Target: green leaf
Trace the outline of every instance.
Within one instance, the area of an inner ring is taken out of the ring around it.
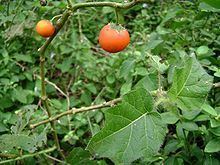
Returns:
[[[199,4],[199,9],[203,10],[201,11],[212,12],[220,12],[220,9],[215,8],[212,6],[206,3],[203,3],[203,2]]]
[[[177,157],[172,156],[170,157],[165,161],[164,165],[183,165],[184,163],[182,158],[179,158]]]
[[[175,124],[179,119],[178,115],[170,111],[171,112],[165,112],[161,114],[161,116],[164,122],[168,124]]]
[[[209,131],[213,133],[214,135],[219,136],[220,136],[220,126],[218,127],[209,129]]]
[[[168,68],[168,66],[164,63],[161,62],[161,58],[159,56],[153,55],[148,56],[150,57],[149,60],[150,65],[160,72],[160,73],[164,73]]]
[[[90,84],[86,84],[85,86],[88,90],[94,94],[98,93],[97,92],[96,86],[92,83],[88,83]]]
[[[98,133],[92,138],[87,147],[92,153],[96,153],[100,157],[107,157],[112,160],[116,164],[128,164],[137,159],[143,157],[151,157],[155,155],[158,151],[160,147],[163,142],[167,129],[160,116],[157,112],[153,112],[153,99],[147,91],[142,88],[136,90],[129,93],[123,97],[122,103],[117,106],[110,108],[105,114],[106,120],[105,127]]]
[[[206,104],[203,104],[202,108],[201,106],[202,110],[203,110],[208,113],[214,116],[217,116],[218,115],[214,108],[213,109],[210,105]]]
[[[180,123],[181,127],[189,131],[195,131],[199,129],[198,125],[196,123],[188,121],[184,121]]]
[[[211,117],[210,121],[211,125],[212,128],[217,127],[219,127],[220,125],[220,120],[212,119]]]
[[[195,58],[196,57],[188,57],[184,62],[184,66],[180,68],[175,68],[172,86],[171,87],[168,92],[168,95],[171,100],[177,104],[177,106],[183,110],[191,110],[200,109],[206,99],[206,97],[212,86],[213,77],[207,74],[206,72]]]
[[[32,138],[26,135],[15,135],[5,134],[1,136],[0,137],[0,151],[9,151],[13,149],[14,147],[23,149],[23,150],[31,152],[34,152],[36,149],[34,141]]]
[[[147,46],[146,50],[150,50],[155,48],[163,42],[163,40],[159,39],[157,40],[151,40],[153,41],[150,40]]]
[[[68,59],[66,59],[61,63],[63,64],[57,64],[57,68],[61,70],[62,73],[68,72],[70,70],[72,62],[72,60],[67,58]]]
[[[124,95],[128,93],[131,89],[132,85],[132,81],[128,81],[122,85],[120,92],[121,95]]]
[[[209,52],[209,48],[206,46],[200,46],[196,51],[197,55],[203,55],[208,53]]]
[[[220,138],[214,138],[216,139],[211,139],[213,140],[209,141],[205,148],[205,152],[211,153],[215,152],[219,152],[220,150]]]
[[[201,114],[197,116],[193,121],[205,121],[210,120],[210,117],[206,114]]]
[[[174,152],[180,148],[181,146],[182,148],[182,144],[179,143],[181,142],[177,141],[179,140],[173,139],[169,141],[168,141],[165,146],[164,149],[164,153],[167,155],[172,152]]]
[[[32,63],[33,61],[31,56],[29,55],[23,55],[17,54],[19,55],[15,55],[14,58],[18,61],[22,61]]]
[[[120,77],[123,77],[125,80],[127,78],[130,72],[131,72],[135,65],[135,60],[133,59],[129,59],[123,62],[121,67],[120,70]]]
[[[68,161],[66,162],[71,164],[78,165],[82,165],[84,164],[94,165],[98,164],[94,161],[89,159],[91,159],[90,153],[87,151],[86,151],[79,147],[75,148],[69,153],[69,154],[66,159]]]
[[[29,98],[27,98],[30,93],[30,91],[29,90],[25,90],[21,88],[17,88],[19,89],[14,89],[13,94],[14,99],[15,99],[22,103],[26,104],[28,101],[27,99]]]
[[[0,122],[0,133],[7,131],[8,131],[8,129],[4,124]]]
[[[220,9],[220,1],[218,0],[201,0],[213,7],[216,8]]]
[[[167,12],[167,13],[163,19],[161,23],[161,25],[162,25],[173,18],[177,16],[177,14],[181,12],[182,11],[184,11],[182,9],[177,6],[172,8],[168,11]]]
[[[208,156],[207,155],[203,165],[219,165],[220,164],[220,160],[216,159],[213,157],[209,155]]]
[[[80,100],[83,101],[86,105],[90,105],[92,102],[92,100],[90,92],[86,91],[81,95]]]
[[[109,84],[113,84],[115,81],[115,76],[112,74],[108,75],[107,75],[106,79]]]
[[[196,109],[192,111],[184,111],[183,109],[182,113],[184,118],[188,120],[193,120],[196,116],[200,114],[201,110],[198,110]]]
[[[149,74],[147,75],[139,81],[138,82],[135,86],[135,88],[143,88],[147,90],[147,91],[151,91],[159,89],[158,88],[158,78],[157,74]]]
[[[135,68],[135,75],[140,75],[144,76],[148,74],[147,68],[143,67],[139,67]]]

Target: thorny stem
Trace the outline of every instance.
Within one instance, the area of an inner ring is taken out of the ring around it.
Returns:
[[[45,124],[49,122],[57,120],[62,117],[70,114],[75,114],[89,111],[94,110],[100,109],[105,107],[109,107],[116,104],[117,103],[121,101],[121,98],[117,98],[117,99],[112,100],[108,102],[103,103],[98,105],[94,105],[87,107],[83,107],[78,109],[74,108],[70,110],[63,112],[53,117],[51,117],[38,123],[30,125],[31,128],[35,128],[40,125]]]
[[[40,121],[39,123],[33,124],[30,125],[30,129],[31,127],[32,129],[37,127],[43,124],[45,124],[49,122],[57,120],[62,117],[67,115],[72,114],[82,113],[84,112],[96,110],[107,107],[110,107],[117,104],[118,103],[122,101],[122,99],[121,98],[117,98],[110,101],[106,102],[105,102],[101,104],[96,105],[92,105],[88,107],[74,108],[73,108],[69,110],[56,115],[45,120]],[[153,96],[157,96],[157,91],[152,91],[151,94]]]

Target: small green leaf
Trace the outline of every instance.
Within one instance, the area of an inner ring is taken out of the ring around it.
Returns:
[[[188,120],[193,120],[196,116],[200,114],[201,110],[199,110],[187,111],[183,110],[182,113],[184,118]]]
[[[209,48],[206,46],[200,46],[196,51],[197,55],[204,55],[208,53],[209,52]]]
[[[135,75],[140,75],[144,76],[148,74],[148,72],[146,68],[142,67],[137,67],[135,70]]]
[[[5,132],[9,130],[4,124],[0,122],[0,133]]]
[[[220,125],[220,120],[218,120],[211,118],[210,120],[211,126],[212,128],[217,127],[219,127]]]
[[[113,84],[115,81],[115,76],[112,74],[111,74],[107,76],[106,79],[109,84]]]
[[[164,122],[168,124],[175,124],[179,119],[178,115],[170,111],[171,112],[165,112],[161,114],[161,116]]]
[[[163,41],[164,40],[151,40],[153,41],[150,40],[147,46],[146,50],[150,50],[155,48],[160,45]]]
[[[83,164],[87,165],[85,164],[92,165],[96,165],[97,163],[95,161],[91,160],[91,157],[89,152],[82,149],[83,148],[76,147],[78,148],[74,148],[69,154],[66,159],[68,163],[76,165],[85,165]]]
[[[210,117],[206,114],[201,114],[197,116],[193,121],[205,121],[210,120]]]
[[[57,64],[57,68],[61,70],[62,73],[68,72],[71,68],[72,60],[71,60],[67,58],[68,59],[66,59],[61,63],[63,64]]]
[[[147,75],[139,81],[138,82],[135,86],[135,88],[143,88],[147,90],[148,91],[152,91],[158,89],[158,78],[157,74],[149,74]]]
[[[128,93],[131,89],[132,85],[132,81],[127,81],[129,82],[124,83],[121,88],[120,93],[122,95],[124,95]]]
[[[187,121],[185,121],[181,122],[182,129],[183,128],[189,131],[195,131],[199,129],[198,125],[196,123]]]
[[[149,60],[150,65],[152,66],[161,73],[164,73],[168,68],[168,66],[163,62],[161,62],[161,58],[159,56],[153,55],[148,56],[150,57]]]
[[[123,77],[124,79],[128,79],[127,78],[129,74],[133,69],[135,65],[135,60],[133,59],[129,59],[123,62],[121,67],[120,68],[120,77]]]
[[[97,92],[96,86],[92,83],[88,83],[90,84],[86,84],[85,86],[88,90],[94,94],[98,93]]]
[[[202,110],[203,110],[208,113],[212,115],[213,116],[217,116],[218,115],[214,108],[213,109],[210,105],[206,104],[203,104],[202,108],[201,106]]]
[[[23,55],[17,54],[19,55],[15,55],[14,58],[18,61],[22,61],[32,63],[33,61],[31,56],[29,55]]]
[[[209,131],[213,133],[215,135],[220,137],[220,126],[218,127],[209,129]]]
[[[211,153],[215,152],[219,152],[220,150],[220,138],[214,138],[216,139],[211,139],[213,140],[209,141],[205,148],[205,152]]]
[[[176,157],[172,156],[170,157],[165,161],[164,165],[183,165],[184,163],[183,159],[181,158]]]

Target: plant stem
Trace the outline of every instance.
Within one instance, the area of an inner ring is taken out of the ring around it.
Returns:
[[[123,3],[109,2],[90,2],[80,3],[73,5],[71,9],[74,11],[77,9],[87,7],[100,7],[107,6],[115,8],[127,9],[132,7],[139,3],[150,2],[149,0],[134,0],[132,1],[127,3]]]
[[[42,154],[51,152],[55,150],[56,149],[55,145],[54,147],[46,149],[47,150],[44,150],[31,154],[24,155],[19,157],[7,160],[1,161],[0,164],[4,164],[15,161],[20,160],[27,158],[36,156]]]
[[[72,7],[72,3],[71,0],[67,0],[68,7]]]
[[[115,10],[116,23],[119,24],[119,18],[118,9],[116,7]]]
[[[40,68],[41,84],[41,95],[42,99],[41,97],[44,106],[47,112],[49,118],[51,117],[51,113],[46,93],[45,80],[45,57],[44,52],[41,52],[40,57]],[[62,158],[66,158],[65,157],[62,152],[60,146],[59,141],[55,127],[55,123],[54,121],[50,121],[50,124],[52,129],[53,135],[57,149],[62,157]]]
[[[112,100],[108,102],[103,103],[98,105],[94,105],[87,107],[83,107],[78,109],[74,108],[70,110],[63,112],[53,117],[48,118],[50,119],[42,120],[41,122],[34,124],[30,125],[31,128],[34,128],[40,125],[45,124],[49,122],[54,121],[64,116],[71,114],[75,114],[84,112],[93,110],[100,109],[105,107],[109,107],[113,105],[114,105],[122,100],[121,98],[117,98],[117,99]]]
[[[191,157],[191,154],[190,145],[187,140],[187,137],[184,129],[183,131],[184,136],[185,140],[184,138],[185,144],[185,146],[187,154],[190,160]]]
[[[61,29],[68,18],[70,14],[67,10],[63,13],[63,14],[60,20],[57,22],[56,26],[56,30],[55,32],[46,42],[39,50],[40,54],[40,68],[41,86],[41,94],[43,105],[44,105],[47,112],[49,118],[51,117],[51,113],[46,92],[45,81],[45,52],[47,48],[60,29]],[[60,146],[59,141],[55,127],[55,123],[54,121],[50,121],[51,126],[53,134],[54,139],[58,150],[62,158],[65,159],[65,157],[62,152]]]
[[[69,110],[56,115],[45,120],[43,120],[40,122],[35,124],[31,124],[30,127],[31,129],[32,127],[32,129],[37,127],[43,124],[45,124],[49,122],[57,120],[62,117],[70,114],[74,114],[81,113],[89,111],[96,110],[107,107],[110,107],[122,101],[122,99],[121,98],[117,98],[112,100],[111,101],[105,102],[101,104],[96,105],[92,105],[88,107],[83,107],[76,109],[78,108],[73,108]],[[157,91],[151,91],[151,95],[153,96],[157,96]]]

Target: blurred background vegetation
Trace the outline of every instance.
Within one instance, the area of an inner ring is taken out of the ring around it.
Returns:
[[[100,49],[97,40],[100,29],[109,22],[115,22],[114,10],[108,7],[100,8],[90,8],[80,9],[75,13],[71,17],[52,43],[46,53],[46,77],[48,81],[57,85],[63,92],[67,94],[70,100],[70,108],[86,106],[111,100],[127,93],[136,86],[144,86],[145,83],[151,84],[149,88],[153,89],[159,85],[148,79],[158,79],[158,72],[162,75],[161,80],[165,88],[169,86],[171,82],[166,78],[168,74],[172,73],[172,66],[177,65],[186,54],[195,54],[204,68],[206,69],[209,74],[215,77],[215,82],[220,81],[220,24],[219,9],[215,9],[207,5],[196,0],[188,1],[159,0],[154,2],[141,4],[136,6],[131,9],[122,11],[124,16],[123,21],[131,36],[131,42],[128,48],[123,52],[116,54],[109,54]],[[23,132],[28,133],[25,123],[21,117],[24,112],[30,111],[32,116],[29,120],[33,123],[48,118],[41,106],[40,97],[39,58],[38,48],[46,41],[36,33],[34,28],[37,22],[42,19],[46,19],[56,21],[58,17],[52,17],[62,14],[66,6],[66,1],[48,0],[48,6],[41,7],[38,0],[1,0],[0,7],[0,134],[13,132],[10,126],[15,126],[14,132]],[[62,146],[67,154],[75,146],[85,147],[91,135],[99,131],[103,123],[103,115],[102,111],[84,113],[72,117],[68,117],[61,118],[58,122],[57,129]],[[47,89],[53,114],[66,111],[67,107],[66,97],[52,86],[54,85],[47,84]],[[216,88],[211,91],[209,97],[210,104],[214,106],[220,106],[220,91]],[[46,138],[47,128],[40,126],[35,131],[33,135],[45,132],[44,136],[40,137],[43,142]],[[84,0],[72,1],[75,3],[86,1]],[[53,143],[48,140],[48,144]],[[116,2],[124,2],[120,0]]]

